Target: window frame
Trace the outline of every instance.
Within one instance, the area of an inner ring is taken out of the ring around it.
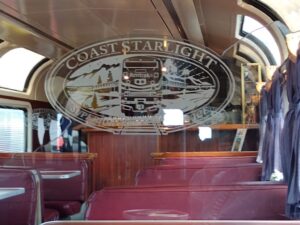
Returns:
[[[25,146],[24,152],[32,152],[32,107],[30,103],[28,102],[16,100],[1,98],[0,99],[0,107],[3,108],[20,109],[26,111],[26,120],[27,124],[25,124],[26,129]]]
[[[28,73],[26,78],[24,82],[24,86],[22,90],[15,89],[7,87],[2,87],[1,85],[0,89],[4,91],[9,91],[19,93],[27,93],[28,89],[30,85],[30,82],[34,74],[38,69],[41,66],[49,60],[49,59],[44,56],[43,56],[44,58],[40,59],[42,60],[37,61],[37,63],[32,67]],[[21,48],[29,51],[33,53],[39,54],[23,47],[19,47],[11,46],[8,45],[3,56],[9,52],[13,50]]]
[[[267,59],[271,65],[277,65],[276,62],[276,61],[268,47],[259,39],[250,33],[246,32],[243,28],[244,27],[244,23],[245,17],[247,15],[240,15],[241,20],[239,28],[239,32],[238,35],[243,38],[245,38],[252,42],[260,48],[265,55]],[[254,18],[250,17],[251,18],[255,20]],[[270,34],[272,35],[271,32]]]

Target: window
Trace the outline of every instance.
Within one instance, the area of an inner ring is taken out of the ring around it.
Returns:
[[[27,135],[26,124],[26,109],[4,108],[0,108],[0,137],[1,135],[0,144],[0,151],[4,151],[23,152],[26,148],[27,143],[26,139]]]
[[[256,20],[250,17],[246,16],[242,16],[242,21],[240,29],[240,36],[241,36],[248,39],[256,44],[263,52],[265,54],[271,65],[280,65],[281,63],[281,58],[279,49],[277,44],[274,38],[267,28],[265,27],[260,23]]]
[[[0,99],[0,151],[11,152],[24,152],[32,150],[32,111],[30,103],[27,102],[8,99]]]
[[[19,91],[25,91],[26,87],[26,81],[32,70],[36,65],[40,61],[45,58],[45,57],[33,52],[23,48],[16,48],[9,51],[3,55],[0,59],[0,87],[14,90]]]
[[[277,0],[260,0],[260,2],[262,2],[267,5],[276,12],[280,15],[291,31],[291,32],[295,32],[300,30],[300,22],[299,24],[300,16],[300,1],[298,0],[292,0],[284,1],[284,3]]]

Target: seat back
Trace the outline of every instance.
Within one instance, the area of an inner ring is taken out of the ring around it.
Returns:
[[[88,192],[88,163],[84,160],[71,159],[51,158],[30,158],[14,158],[4,161],[5,160],[0,161],[2,165],[11,166],[23,166],[30,167],[34,168],[39,171],[42,177],[43,181],[43,185],[44,197],[45,201],[85,201],[89,193]]]
[[[260,180],[261,173],[262,167],[260,164],[252,163],[246,163],[248,164],[228,165],[196,165],[187,167],[183,167],[176,165],[157,166],[144,169],[139,172],[136,177],[136,185],[211,185],[228,184],[240,181],[256,181]]]
[[[212,186],[192,187],[165,187],[151,186],[120,188],[108,188],[94,193],[89,200],[86,215],[86,220],[111,220],[134,219],[133,213],[137,215],[139,219],[151,220],[158,216],[168,219],[176,219],[183,218],[193,220],[274,220],[283,219],[287,189],[287,185],[259,182],[255,183],[254,182],[242,184]]]
[[[24,224],[36,225],[41,223],[41,210],[40,179],[37,171],[29,169],[24,169],[11,168],[7,169],[3,168],[0,168],[0,191],[2,198],[0,201],[0,218],[1,224],[17,225]],[[5,189],[7,189],[7,193],[5,195]]]

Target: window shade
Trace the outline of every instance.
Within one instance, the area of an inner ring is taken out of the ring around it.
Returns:
[[[22,109],[2,108],[0,108],[0,151],[23,152],[25,151],[26,147],[26,110]]]

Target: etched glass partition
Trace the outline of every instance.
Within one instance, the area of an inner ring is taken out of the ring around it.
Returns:
[[[216,54],[204,48],[190,44],[169,39],[137,37],[117,39],[91,44],[69,54],[56,64],[52,68],[48,74],[46,84],[46,93],[50,102],[55,108],[74,120],[89,127],[118,134],[166,134],[193,127],[212,124],[232,99],[235,88],[234,78],[229,68]],[[180,120],[168,125],[168,121],[171,116]],[[169,110],[176,110],[181,112],[181,117],[173,111]]]

